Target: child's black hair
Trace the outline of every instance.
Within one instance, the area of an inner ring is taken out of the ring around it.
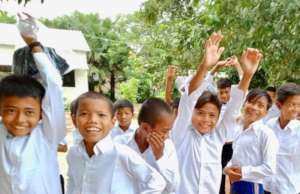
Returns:
[[[156,122],[157,122],[163,113],[166,113],[171,114],[172,112],[171,108],[166,102],[159,98],[158,98],[153,97],[148,99],[143,103],[138,115],[138,122],[139,126],[142,122],[148,123],[151,127],[155,127]]]
[[[250,90],[250,91],[246,97],[245,102],[251,102],[255,101],[259,98],[261,97],[265,97],[267,100],[267,111],[272,105],[272,100],[271,98],[266,91],[258,88],[257,88]]]
[[[134,107],[132,103],[128,100],[124,99],[120,99],[122,100],[117,100],[113,105],[114,112],[115,112],[119,109],[124,108],[130,108],[131,112],[134,113]]]
[[[204,91],[202,95],[199,97],[195,106],[196,109],[198,109],[205,105],[206,103],[210,103],[214,104],[218,109],[220,114],[221,107],[222,105],[220,101],[217,96],[218,95],[216,95],[209,91]]]
[[[272,86],[268,86],[266,89],[266,91],[268,91],[276,93],[276,87]]]
[[[178,109],[180,100],[180,97],[176,97],[178,98],[175,98],[171,104],[171,107],[174,109]]]
[[[222,78],[218,80],[217,83],[217,88],[220,89],[228,88],[229,87],[230,88],[232,84],[231,80],[227,78]]]
[[[2,98],[14,96],[21,97],[32,97],[37,99],[41,101],[43,98],[45,94],[45,90],[41,83],[40,83],[35,79],[29,76],[23,75],[9,75],[1,80],[0,83],[0,101],[4,99]]]
[[[81,100],[88,98],[95,99],[103,100],[104,101],[108,104],[110,113],[112,117],[114,116],[113,105],[112,101],[107,97],[99,93],[91,91],[81,94],[74,102],[75,103],[71,105],[71,112],[73,112],[75,116],[76,114]]]
[[[284,103],[287,98],[291,96],[295,96],[300,95],[300,86],[298,84],[294,83],[287,83],[283,85],[277,90],[277,101],[283,103]]]

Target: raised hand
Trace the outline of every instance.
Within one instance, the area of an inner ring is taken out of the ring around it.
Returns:
[[[241,66],[244,73],[248,75],[254,75],[258,67],[258,65],[262,57],[262,55],[259,51],[258,49],[251,48],[247,48],[243,53],[241,57],[242,66]]]
[[[219,61],[220,57],[224,50],[224,47],[219,47],[220,43],[223,38],[223,36],[222,35],[217,33],[213,33],[206,42],[205,46],[205,50],[204,54],[203,61],[202,65],[208,68],[212,67],[214,65]]]

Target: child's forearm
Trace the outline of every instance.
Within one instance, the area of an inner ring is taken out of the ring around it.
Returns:
[[[193,77],[191,81],[190,82],[188,94],[190,95],[194,91],[200,86],[203,81],[206,74],[208,70],[208,68],[203,64],[201,64],[201,66],[200,64],[196,73]]]

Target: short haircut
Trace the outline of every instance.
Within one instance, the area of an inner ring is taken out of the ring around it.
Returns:
[[[232,84],[231,80],[227,78],[222,78],[218,80],[217,83],[217,88],[220,89],[228,88],[229,87],[230,88]]]
[[[291,96],[295,96],[300,95],[300,86],[298,84],[294,83],[287,83],[283,85],[277,90],[277,101],[283,103],[285,102],[287,98]]]
[[[128,100],[124,99],[120,99],[122,100],[117,100],[113,105],[114,112],[115,112],[119,109],[124,108],[130,108],[131,112],[134,113],[134,107],[132,103]]]
[[[245,102],[251,102],[255,101],[259,98],[261,97],[265,97],[267,100],[267,111],[272,105],[272,100],[271,98],[266,91],[258,88],[257,88],[250,90],[250,91],[246,97]]]
[[[180,101],[180,97],[176,97],[178,98],[175,98],[171,104],[171,107],[174,109],[178,109]]]
[[[0,101],[4,99],[2,98],[14,96],[21,97],[32,97],[42,101],[43,98],[45,94],[45,90],[41,83],[39,82],[35,79],[29,76],[25,75],[9,75],[1,80],[0,83]]]
[[[148,99],[143,103],[138,115],[138,122],[139,126],[142,122],[148,123],[151,127],[155,127],[156,123],[164,112],[165,113],[171,114],[172,112],[171,108],[166,102],[159,98],[158,98],[153,97]]]
[[[217,96],[213,93],[209,91],[204,91],[200,97],[199,97],[195,106],[196,109],[198,109],[205,105],[206,103],[210,103],[214,104],[218,109],[220,114],[221,107],[222,105],[220,101]]]
[[[276,90],[276,87],[272,86],[268,86],[266,89],[266,91],[274,92],[275,94]]]
[[[111,100],[107,97],[99,93],[91,91],[87,92],[86,92],[82,94],[76,99],[72,109],[71,111],[72,113],[73,111],[75,116],[77,113],[77,111],[79,107],[80,102],[83,100],[87,98],[93,99],[97,99],[105,101],[108,104],[110,113],[112,117],[114,116],[113,105]]]

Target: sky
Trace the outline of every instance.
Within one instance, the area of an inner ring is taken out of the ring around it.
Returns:
[[[75,10],[79,11],[83,13],[98,13],[101,18],[107,17],[112,18],[120,14],[125,14],[132,13],[140,8],[142,4],[146,0],[46,0],[42,5],[40,0],[31,0],[24,8],[24,5],[18,5],[16,0],[5,0],[0,2],[0,10],[6,11],[11,15],[15,15],[17,12],[24,11],[28,13],[37,18],[43,17],[44,18],[52,19],[58,16],[66,15],[71,13],[75,11]]]

